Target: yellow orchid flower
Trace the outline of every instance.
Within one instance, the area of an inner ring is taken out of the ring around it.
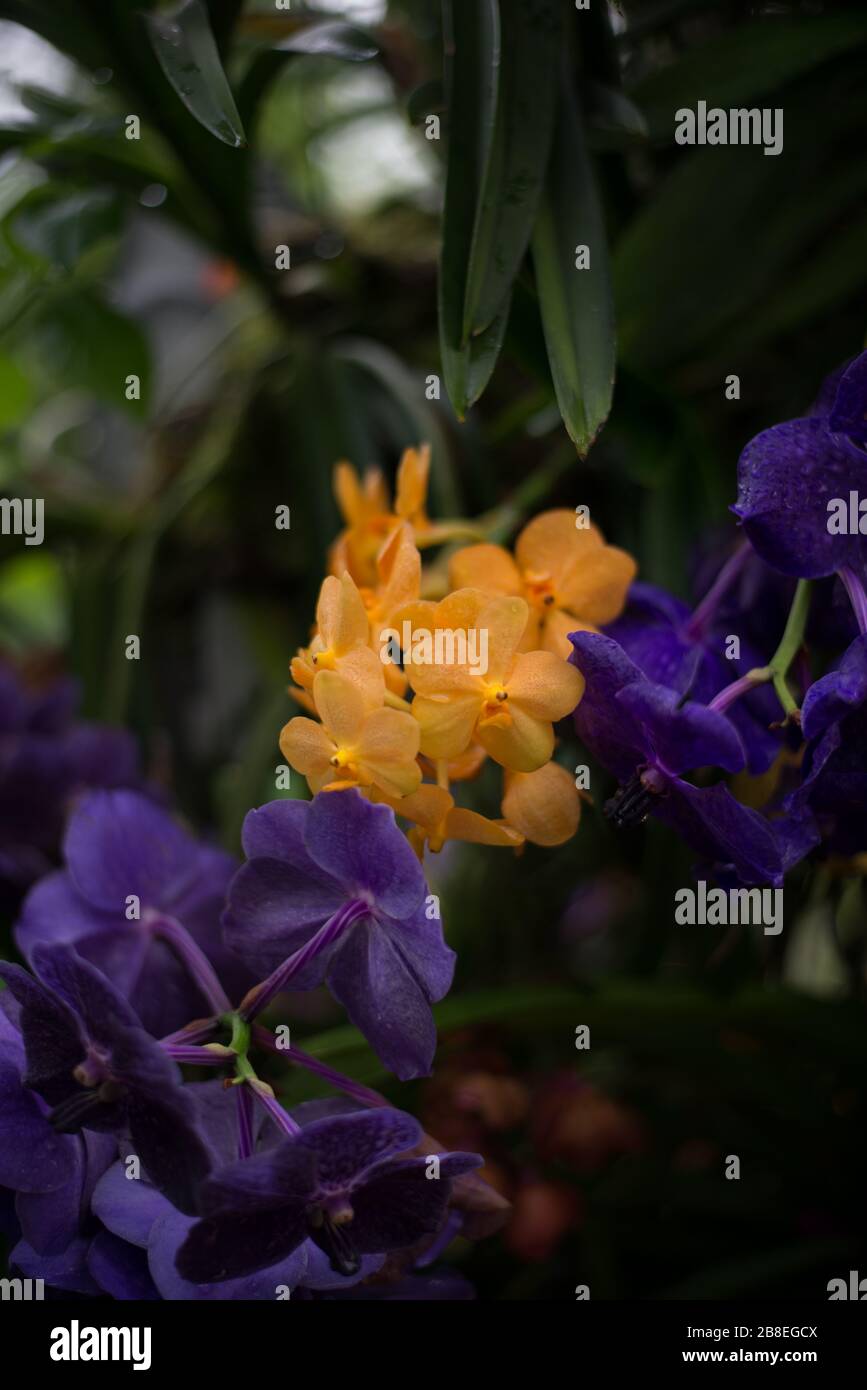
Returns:
[[[468,547],[451,557],[449,575],[452,588],[477,587],[491,594],[523,596],[531,608],[521,647],[524,652],[540,648],[566,658],[571,654],[568,633],[579,628],[592,630],[614,620],[623,610],[627,592],[636,572],[636,564],[626,552],[605,543],[597,527],[577,528],[575,514],[562,508],[541,513],[523,528],[516,542],[514,559],[505,548],[487,543]]]
[[[419,728],[410,714],[382,707],[385,683],[379,662],[379,706],[372,703],[376,681],[358,682],[337,671],[321,671],[314,680],[313,696],[322,724],[303,717],[292,718],[280,734],[280,748],[287,762],[306,777],[312,792],[352,785],[362,787],[377,786],[390,795],[400,797],[413,793],[421,782],[421,772],[416,760],[419,748]]]
[[[366,660],[358,654],[369,645],[369,623],[364,601],[350,575],[345,570],[341,577],[327,576],[321,587],[316,612],[316,632],[308,648],[299,650],[290,667],[293,678],[299,686],[311,690],[316,674],[322,670],[338,670],[350,676],[358,663]]]
[[[565,768],[552,761],[530,773],[506,771],[505,790],[501,809],[506,821],[532,843],[543,846],[556,846],[564,843],[576,833],[580,821],[581,799],[573,778]]]
[[[435,759],[457,758],[475,738],[495,761],[516,771],[532,772],[550,759],[554,745],[552,722],[573,711],[583,691],[583,679],[574,668],[547,650],[519,654],[518,648],[527,625],[529,607],[522,598],[501,596],[492,600],[479,590],[460,589],[436,605],[420,603],[414,606],[413,624],[426,627],[432,636],[463,633],[468,651],[472,635],[479,651],[484,648],[484,661],[413,662],[407,672],[416,693],[411,710],[421,729],[421,753]]]
[[[420,548],[438,545],[451,540],[478,539],[480,532],[477,526],[459,519],[433,523],[427,515],[426,506],[430,465],[430,447],[425,443],[418,448],[409,448],[404,451],[397,469],[393,510],[382,472],[370,469],[362,482],[350,464],[342,462],[335,467],[334,484],[335,496],[346,526],[331,548],[329,562],[331,574],[339,575],[346,568],[360,587],[375,588],[377,583],[377,561],[383,546],[403,522],[410,527],[412,539]]]
[[[518,848],[523,844],[524,836],[504,820],[493,821],[478,813],[455,805],[454,799],[447,790],[439,786],[425,783],[413,793],[398,800],[373,792],[373,799],[386,801],[396,813],[415,823],[407,836],[421,859],[427,846],[436,854],[448,840]]]

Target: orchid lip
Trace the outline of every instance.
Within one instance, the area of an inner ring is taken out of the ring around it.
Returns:
[[[332,1270],[346,1277],[355,1276],[361,1268],[361,1256],[354,1243],[351,1232],[351,1208],[346,1204],[332,1214],[328,1207],[317,1204],[309,1210],[307,1219],[311,1237],[328,1257]]]
[[[633,828],[643,823],[650,814],[654,799],[663,794],[664,782],[658,771],[653,768],[639,768],[631,777],[604,806],[603,810],[605,815],[617,829]]]

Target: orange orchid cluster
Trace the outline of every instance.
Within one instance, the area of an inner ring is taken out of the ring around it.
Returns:
[[[280,747],[288,763],[306,777],[312,793],[356,787],[410,823],[409,837],[420,856],[452,839],[518,848],[526,841],[549,846],[566,842],[579,826],[581,799],[571,774],[554,760],[554,723],[572,712],[583,694],[583,676],[566,661],[570,651],[567,633],[611,622],[621,612],[636,565],[625,552],[607,545],[593,526],[580,527],[568,509],[543,512],[522,529],[512,554],[494,543],[460,544],[448,558],[448,592],[437,601],[428,596],[420,550],[480,534],[465,522],[432,523],[426,513],[429,449],[406,449],[399,467],[393,507],[382,473],[371,469],[362,480],[346,462],[335,468],[335,494],[346,525],[329,553],[330,574],[322,583],[311,642],[292,660],[293,697],[314,717],[293,717],[281,732]],[[452,786],[476,778],[488,757],[505,770],[500,819],[491,819],[456,804]],[[412,633],[412,644],[396,645],[400,633]],[[482,634],[484,661],[478,659],[478,635]]]

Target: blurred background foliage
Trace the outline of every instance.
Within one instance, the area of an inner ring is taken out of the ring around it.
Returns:
[[[688,596],[693,569],[729,537],[737,452],[757,429],[806,410],[824,374],[864,342],[867,11],[861,3],[652,0],[576,10],[569,0],[297,0],[192,0],[147,8],[135,0],[0,0],[0,492],[46,499],[46,545],[0,538],[0,647],[35,675],[66,667],[79,679],[85,714],[134,729],[147,766],[191,820],[234,850],[245,810],[272,797],[290,654],[307,637],[328,546],[339,527],[330,470],[339,457],[392,471],[406,444],[431,441],[433,515],[485,516],[500,539],[536,509],[585,503],[609,539],[636,554],[642,577]],[[785,937],[743,936],[727,946],[673,929],[673,890],[690,880],[689,855],[654,823],[620,839],[601,820],[599,795],[571,846],[521,856],[454,845],[430,869],[460,963],[456,994],[440,1007],[442,1047],[435,1081],[400,1089],[444,1140],[482,1148],[517,1212],[506,1238],[479,1246],[466,1265],[485,1298],[568,1297],[581,1281],[598,1297],[824,1294],[824,1281],[853,1265],[864,1234],[864,928],[860,881],[805,871],[788,895]],[[673,111],[697,104],[783,107],[785,149],[677,147]],[[310,1050],[388,1088],[368,1050],[319,1003],[309,1011]],[[741,1154],[744,1180],[722,1181],[725,1154]],[[574,1029],[590,1023],[593,1050],[574,1052]],[[125,660],[124,637],[141,635],[142,661]],[[591,244],[591,271],[574,270],[575,247]],[[728,374],[740,375],[741,400],[724,398]],[[274,528],[278,506],[291,507],[291,531]],[[583,758],[564,729],[563,761]]]

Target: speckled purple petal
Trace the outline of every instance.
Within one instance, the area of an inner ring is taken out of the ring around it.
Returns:
[[[313,1157],[317,1196],[348,1191],[363,1179],[368,1170],[393,1155],[412,1149],[421,1139],[421,1129],[414,1117],[397,1110],[383,1107],[316,1121],[307,1126],[293,1143],[305,1148]]]
[[[277,1301],[279,1290],[287,1288],[291,1291],[305,1278],[308,1262],[308,1242],[299,1243],[291,1252],[268,1265],[245,1275],[218,1282],[194,1282],[186,1279],[179,1273],[176,1262],[179,1251],[195,1224],[180,1214],[169,1210],[156,1223],[151,1234],[148,1254],[150,1269],[155,1283],[164,1299],[172,1300],[219,1301]]]
[[[445,1218],[451,1187],[448,1177],[427,1178],[428,1165],[425,1157],[400,1161],[386,1165],[379,1174],[373,1174],[363,1188],[353,1195],[352,1237],[357,1249],[372,1252],[384,1252],[411,1246],[425,1236],[436,1234]]]
[[[830,434],[825,419],[813,417],[781,423],[759,434],[746,447],[740,457],[738,501],[734,509],[755,549],[766,562],[789,576],[811,578],[829,575],[848,565],[861,573],[865,557],[865,536],[829,534],[828,502],[842,497],[848,505],[850,490],[867,496],[867,454],[842,434]]]

